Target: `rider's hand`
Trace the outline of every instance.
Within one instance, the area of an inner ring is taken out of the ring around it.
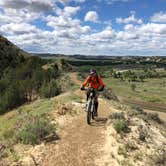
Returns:
[[[104,90],[104,86],[100,87],[99,87],[98,91],[103,91]]]
[[[81,90],[85,90],[85,88],[83,86],[79,89]]]

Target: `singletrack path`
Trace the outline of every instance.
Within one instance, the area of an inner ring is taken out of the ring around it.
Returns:
[[[61,129],[59,133],[59,135],[60,139],[55,143],[51,143],[46,145],[47,147],[47,153],[42,160],[41,166],[93,166],[97,165],[95,161],[102,155],[102,150],[99,149],[104,146],[105,140],[105,136],[104,132],[106,128],[107,117],[108,117],[111,111],[109,104],[105,100],[101,99],[99,99],[99,117],[94,121],[93,121],[91,125],[88,125],[86,121],[86,113],[83,109],[81,114],[76,117],[78,118],[74,118],[72,122],[66,123]],[[73,73],[69,76],[71,76],[72,80],[78,84],[82,83],[77,79],[76,73]]]

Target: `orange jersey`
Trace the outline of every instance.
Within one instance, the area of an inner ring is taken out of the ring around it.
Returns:
[[[94,76],[90,77],[92,76],[88,76],[85,80],[83,84],[84,87],[88,85],[88,86],[92,88],[97,89],[101,86],[105,86],[105,85],[102,80],[100,76],[98,74],[98,81],[96,76]]]

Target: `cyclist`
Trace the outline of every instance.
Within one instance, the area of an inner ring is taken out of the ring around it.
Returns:
[[[87,93],[87,100],[88,100],[90,93],[90,88],[93,88],[95,91],[95,103],[96,115],[94,116],[99,116],[97,115],[98,105],[98,95],[97,91],[103,91],[105,86],[104,82],[102,80],[101,76],[96,73],[98,72],[94,69],[91,69],[89,75],[89,77],[88,75],[81,87],[81,90],[85,90],[85,87],[88,86]]]

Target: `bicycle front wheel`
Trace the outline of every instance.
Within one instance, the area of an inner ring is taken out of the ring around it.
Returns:
[[[91,115],[92,117],[91,113],[92,115],[91,109],[92,105],[92,101],[90,101],[92,100],[88,101],[87,114],[87,123],[90,124],[91,122]]]

